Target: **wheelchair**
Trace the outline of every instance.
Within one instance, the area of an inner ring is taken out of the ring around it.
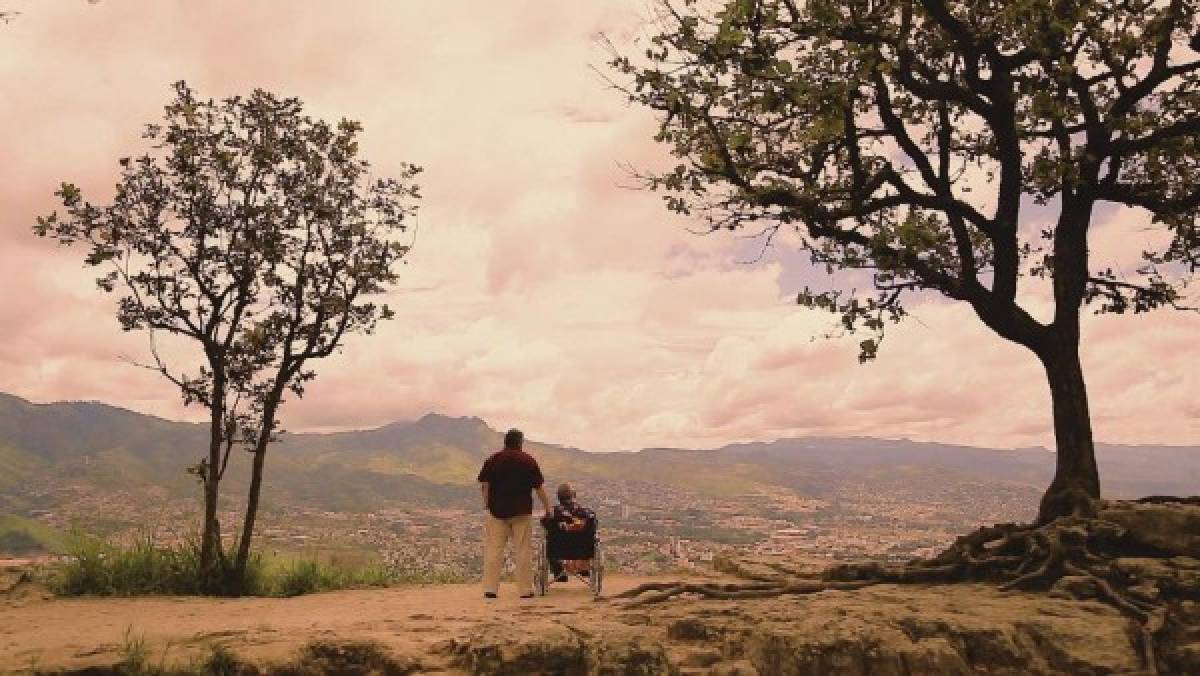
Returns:
[[[535,556],[534,591],[538,596],[546,595],[553,579],[550,563],[552,558],[562,562],[564,572],[570,577],[574,577],[588,584],[594,598],[598,598],[601,594],[604,575],[604,557],[603,550],[594,520],[580,531],[565,531],[552,528],[543,520],[543,537],[538,539]]]

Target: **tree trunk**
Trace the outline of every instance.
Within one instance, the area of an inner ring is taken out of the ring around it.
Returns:
[[[210,428],[210,446],[205,468],[201,477],[204,490],[204,518],[201,537],[200,571],[203,578],[202,582],[207,586],[217,582],[218,561],[222,556],[219,523],[217,513],[219,494],[221,448],[224,435],[224,385],[218,375],[213,386]]]
[[[201,569],[207,579],[211,580],[215,571],[221,545],[220,540],[220,530],[217,513],[217,509],[219,494],[219,482],[214,470],[209,469],[204,481],[204,501],[205,509],[201,548]]]
[[[1046,371],[1051,392],[1056,445],[1056,469],[1054,479],[1041,501],[1037,523],[1043,524],[1061,516],[1090,514],[1094,512],[1096,500],[1100,499],[1100,487],[1091,428],[1087,394],[1078,352],[1078,337],[1057,341],[1053,347],[1042,352],[1040,356]]]
[[[235,583],[238,593],[245,593],[245,573],[248,563],[250,548],[258,507],[265,461],[265,443],[255,449],[252,470],[252,474],[242,532],[238,545],[238,550],[235,565]]]
[[[274,417],[281,398],[280,392],[269,395],[264,407],[262,425],[255,447],[251,478],[245,515],[235,563],[235,584],[238,594],[245,593],[245,572],[247,568],[252,538],[260,496],[266,452],[274,426]]]

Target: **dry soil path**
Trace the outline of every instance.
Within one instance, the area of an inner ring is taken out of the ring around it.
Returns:
[[[206,651],[214,643],[222,643],[241,656],[264,661],[283,661],[293,656],[299,647],[315,639],[372,640],[405,653],[425,654],[433,644],[452,636],[468,633],[474,626],[497,621],[521,623],[551,617],[585,613],[589,615],[611,612],[609,604],[594,602],[587,587],[576,581],[553,588],[547,597],[519,600],[510,584],[502,587],[500,599],[484,600],[479,585],[442,585],[331,592],[286,599],[257,598],[223,599],[184,597],[45,599],[35,596],[0,602],[0,672],[6,673],[36,666],[43,669],[73,668],[116,661],[128,637],[145,641],[155,662],[166,652],[166,663],[182,661]],[[605,579],[605,594],[621,592],[646,579],[615,576]]]

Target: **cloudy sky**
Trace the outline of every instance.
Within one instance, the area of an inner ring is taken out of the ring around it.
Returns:
[[[0,33],[0,390],[33,400],[96,399],[171,418],[198,419],[202,411],[182,408],[168,383],[121,360],[146,357],[145,336],[122,333],[113,317],[113,299],[97,293],[78,251],[61,250],[29,233],[35,216],[53,211],[55,186],[70,179],[98,203],[110,199],[117,158],[140,151],[140,126],[159,117],[173,81],[185,79],[204,96],[223,97],[261,87],[303,99],[313,116],[358,118],[366,127],[361,150],[382,175],[408,161],[425,166],[419,236],[398,289],[386,299],[400,315],[374,336],[351,339],[344,354],[324,362],[305,400],[286,403],[283,419],[290,430],[327,430],[378,425],[434,412],[482,417],[498,428],[521,426],[531,437],[605,451],[654,445],[697,446],[807,434],[903,437],[991,446],[1051,445],[1049,397],[1040,367],[1031,355],[992,336],[966,308],[931,300],[913,306],[914,320],[890,332],[877,363],[859,366],[855,338],[819,339],[831,329],[829,317],[808,314],[791,303],[801,279],[815,279],[783,241],[753,265],[754,242],[689,234],[689,223],[665,212],[658,196],[633,189],[624,167],[654,168],[669,160],[653,142],[654,119],[628,106],[593,71],[606,60],[600,34],[629,45],[647,11],[644,0],[573,3],[545,1],[243,2],[0,0],[0,8],[23,12]],[[1083,350],[1097,439],[1113,442],[1194,443],[1200,436],[1195,314],[1163,313],[1146,317],[1086,319]],[[1095,258],[1120,265],[1152,234],[1143,213],[1103,211],[1095,228]],[[1046,301],[1034,291],[1025,300],[1044,313]]]

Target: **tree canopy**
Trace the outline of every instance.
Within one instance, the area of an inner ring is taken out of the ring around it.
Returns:
[[[1020,277],[1053,277],[1056,302],[1067,315],[1084,302],[1111,313],[1180,305],[1180,287],[1196,268],[1200,243],[1195,221],[1200,205],[1197,24],[1194,2],[1102,2],[895,0],[733,0],[660,3],[660,26],[642,60],[618,55],[613,65],[629,78],[630,99],[664,113],[658,138],[685,162],[650,181],[679,213],[704,212],[715,230],[766,222],[769,238],[783,225],[794,229],[815,263],[828,267],[870,270],[878,293],[869,298],[807,290],[800,302],[840,312],[847,326],[882,330],[884,320],[903,317],[903,292],[928,289],[971,304],[985,322],[1006,338],[1038,349],[1047,330],[1015,302]],[[1086,240],[1093,205],[1107,202],[1146,209],[1171,236],[1167,246],[1146,252],[1136,271],[1089,267]],[[1058,208],[1057,218],[1025,217],[1033,204]],[[874,356],[875,342],[867,340],[862,356]]]
[[[278,97],[263,90],[218,101],[200,99],[186,83],[178,82],[162,123],[147,124],[143,135],[153,149],[142,156],[119,159],[120,173],[112,203],[100,206],[85,200],[79,187],[65,182],[57,193],[67,213],[39,218],[34,232],[65,244],[84,243],[89,249],[85,263],[104,269],[97,282],[102,291],[120,294],[117,317],[124,330],[146,330],[153,336],[166,333],[198,344],[202,366],[186,374],[167,363],[154,348],[154,368],[178,386],[186,403],[198,402],[211,410],[212,444],[208,454],[193,470],[205,485],[210,520],[215,519],[216,488],[237,442],[255,453],[248,520],[241,541],[243,550],[249,541],[265,449],[280,424],[276,414],[287,392],[299,397],[315,375],[311,361],[335,354],[349,333],[372,333],[378,322],[394,316],[390,309],[371,300],[398,279],[397,265],[410,248],[399,236],[408,228],[420,190],[412,181],[421,169],[407,164],[398,166],[399,178],[373,178],[369,163],[358,156],[360,123],[344,119],[334,125],[305,115],[299,99]],[[219,547],[216,523],[206,522],[205,547]]]
[[[420,169],[406,164],[399,179],[370,179],[368,162],[357,157],[359,124],[345,119],[334,125],[304,116],[301,101],[256,90],[249,98],[233,97],[220,102],[201,101],[186,83],[176,83],[176,100],[166,107],[166,124],[148,124],[143,137],[158,151],[120,160],[121,172],[113,202],[101,207],[85,201],[79,188],[67,182],[58,191],[68,218],[53,214],[40,220],[34,231],[69,245],[80,239],[91,247],[85,262],[106,270],[97,282],[102,291],[122,293],[116,315],[123,329],[165,332],[201,342],[208,365],[195,374],[174,377],[186,400],[212,405],[208,398],[218,362],[223,364],[231,396],[248,395],[260,402],[277,378],[298,395],[314,373],[303,366],[306,360],[331,355],[347,333],[372,331],[378,321],[393,316],[388,307],[369,300],[397,278],[396,264],[409,248],[392,234],[404,231],[413,209],[406,199],[419,197],[418,188],[409,181]]]

